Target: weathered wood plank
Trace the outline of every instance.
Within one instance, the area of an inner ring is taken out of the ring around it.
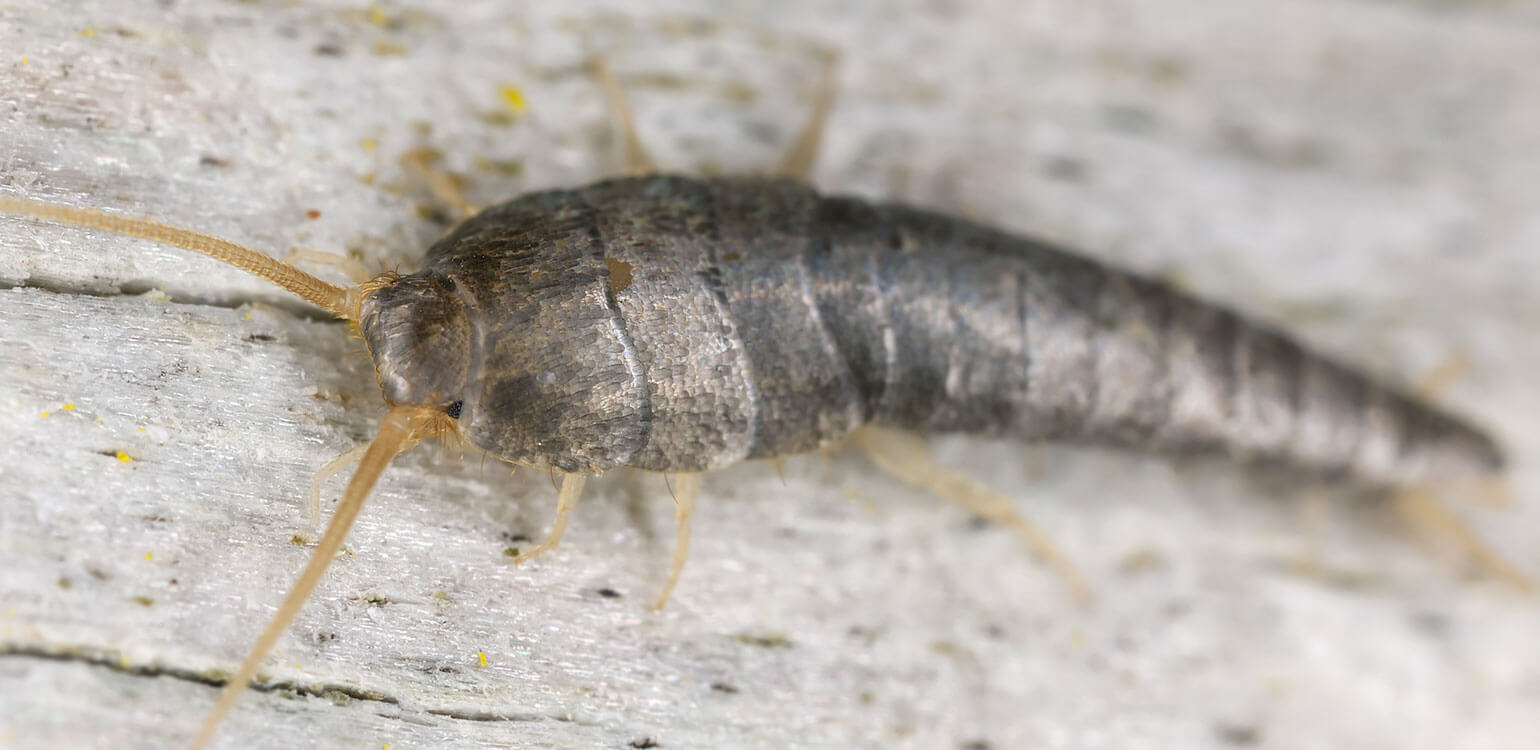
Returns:
[[[1136,3],[847,3],[833,16],[814,4],[750,3],[724,14],[711,2],[642,11],[622,3],[179,6],[28,2],[0,6],[0,191],[157,217],[282,253],[295,245],[406,264],[440,231],[415,211],[425,198],[395,163],[410,147],[438,147],[478,201],[593,179],[619,166],[601,93],[581,64],[603,50],[632,93],[644,135],[664,164],[740,170],[771,164],[806,110],[819,45],[840,51],[842,90],[817,181],[826,188],[919,203],[1058,238],[1281,321],[1358,362],[1412,379],[1458,348],[1476,365],[1447,395],[1492,423],[1514,452],[1516,496],[1540,497],[1535,280],[1540,277],[1540,23],[1523,4],[1360,2]],[[557,552],[522,570],[507,564],[510,536],[543,534],[555,495],[547,481],[420,448],[390,469],[336,565],[266,669],[282,689],[248,695],[220,737],[221,747],[623,746],[650,738],[665,747],[1223,747],[1252,740],[1274,747],[1513,747],[1535,737],[1538,617],[1532,600],[1491,582],[1461,580],[1377,514],[1337,514],[1312,533],[1288,494],[1253,485],[1227,467],[1178,467],[1127,457],[943,440],[943,456],[1013,497],[1084,567],[1099,598],[1082,612],[1013,538],[880,477],[856,458],[743,467],[708,478],[687,572],[666,613],[649,612],[672,542],[669,499],[656,478],[596,482]],[[187,738],[215,693],[202,679],[233,668],[307,555],[303,496],[314,468],[370,436],[382,408],[358,344],[338,325],[233,270],[143,242],[1,218],[0,222],[0,555],[0,747],[165,747]],[[1494,539],[1534,572],[1537,502],[1508,514],[1472,513]],[[1313,549],[1338,576],[1289,574]],[[516,114],[498,92],[511,84],[529,103]]]

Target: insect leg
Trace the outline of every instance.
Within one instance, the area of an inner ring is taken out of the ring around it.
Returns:
[[[1460,492],[1460,496],[1468,496],[1478,503],[1488,507],[1502,509],[1511,508],[1513,504],[1511,488],[1504,477],[1491,477],[1477,480],[1467,483],[1471,485]]]
[[[675,475],[674,482],[670,488],[675,501],[676,542],[671,561],[670,572],[664,587],[654,605],[654,609],[662,609],[678,581],[688,554],[690,539],[690,520],[695,508],[701,485],[701,475],[697,473],[681,473]]]
[[[539,544],[514,558],[514,564],[521,564],[538,555],[555,547],[562,537],[571,513],[581,495],[587,476],[580,474],[565,474],[559,492],[556,515],[551,529],[546,538]]]
[[[416,148],[410,150],[401,158],[400,163],[425,183],[433,195],[453,211],[457,220],[464,220],[476,214],[480,210],[463,196],[461,178],[437,165],[441,155],[432,148]]]
[[[1414,383],[1411,392],[1424,400],[1432,402],[1472,369],[1473,362],[1469,353],[1462,348],[1455,348],[1447,353]],[[1443,487],[1463,498],[1468,497],[1483,505],[1500,508],[1510,507],[1511,501],[1510,488],[1501,476],[1490,476],[1461,481],[1457,487]]]
[[[1440,538],[1454,542],[1456,546],[1489,573],[1524,591],[1536,591],[1536,584],[1527,574],[1517,568],[1483,540],[1468,526],[1436,499],[1431,492],[1422,489],[1408,488],[1397,493],[1394,499],[1396,508],[1409,525],[1433,538]]]
[[[778,476],[782,486],[785,487],[786,483],[784,468],[784,458],[777,456],[769,459]]]
[[[1431,401],[1469,372],[1473,363],[1468,352],[1457,348],[1446,353],[1442,359],[1413,385],[1412,392],[1421,398]]]
[[[324,482],[353,464],[361,460],[368,449],[368,445],[362,445],[354,448],[338,456],[316,471],[312,479],[309,506],[309,513],[312,523],[319,527],[321,515],[321,493]]]
[[[592,63],[595,74],[606,93],[612,110],[620,127],[623,146],[623,162],[626,173],[632,175],[640,175],[658,171],[657,167],[642,144],[635,129],[633,114],[625,94],[614,77],[605,58],[601,56],[593,59]]]
[[[1090,600],[1089,588],[1077,570],[1036,527],[1014,510],[1009,501],[966,477],[937,466],[921,440],[913,435],[868,426],[855,433],[856,443],[877,466],[905,482],[927,490],[956,503],[989,520],[1004,524],[1023,536],[1039,559],[1053,567],[1070,589],[1076,600],[1083,603]]]
[[[778,174],[802,180],[807,179],[817,159],[823,132],[831,110],[836,89],[835,74],[837,66],[837,54],[828,51],[825,57],[824,66],[819,83],[813,108],[809,117],[777,169]]]

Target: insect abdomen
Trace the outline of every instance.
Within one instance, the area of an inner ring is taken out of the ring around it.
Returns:
[[[657,176],[606,181],[577,190],[533,194],[484,212],[433,246],[428,269],[448,279],[467,303],[480,346],[462,397],[464,433],[477,445],[511,460],[570,471],[600,471],[620,464],[658,471],[697,471],[818,449],[868,422],[917,430],[1049,439],[1184,454],[1216,452],[1386,483],[1493,471],[1502,461],[1491,440],[1462,423],[1306,351],[1282,335],[1161,285],[1039,243],[938,214],[817,194],[786,180],[705,180]]]
[[[1501,455],[1489,439],[1469,426],[1306,350],[1270,329],[1155,283],[1037,243],[955,219],[899,206],[872,206],[850,199],[824,198],[819,206],[809,262],[821,314],[856,378],[871,422],[930,432],[968,432],[1157,450],[1178,454],[1217,452],[1392,485],[1432,476],[1488,474],[1501,466]]]

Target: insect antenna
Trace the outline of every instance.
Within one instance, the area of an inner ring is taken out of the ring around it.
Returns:
[[[369,446],[347,487],[324,533],[300,575],[236,672],[225,685],[190,747],[195,750],[204,746],[254,677],[262,661],[294,619],[317,585],[325,571],[340,549],[345,537],[377,480],[392,458],[426,431],[432,431],[442,419],[442,413],[432,407],[398,406],[391,409],[381,421],[379,433]]]
[[[108,214],[93,210],[0,196],[0,210],[66,224],[107,231],[150,240],[204,254],[230,264],[273,283],[340,318],[356,319],[356,295],[346,288],[331,284],[255,250],[216,237],[147,220]]]

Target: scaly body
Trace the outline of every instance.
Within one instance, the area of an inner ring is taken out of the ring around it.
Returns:
[[[1384,485],[1492,473],[1501,467],[1500,452],[1480,431],[1309,351],[1272,330],[1159,284],[1036,242],[935,213],[818,194],[795,181],[651,176],[532,194],[484,211],[432,246],[421,271],[367,295],[360,320],[391,403],[455,403],[462,432],[474,445],[519,463],[592,474],[619,466],[690,472],[819,449],[868,423],[915,430],[1057,440],[1187,454],[1221,453]]]

